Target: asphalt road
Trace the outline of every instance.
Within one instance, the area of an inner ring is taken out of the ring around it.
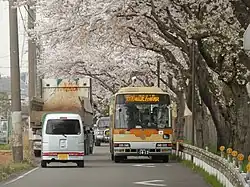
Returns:
[[[2,184],[1,186],[10,187],[70,187],[68,186],[77,187],[143,187],[152,186],[181,187],[185,186],[196,187],[206,187],[210,186],[206,184],[200,176],[194,173],[189,169],[178,163],[170,162],[168,164],[162,163],[153,163],[149,161],[139,161],[133,160],[123,163],[114,163],[110,160],[107,146],[104,146],[95,148],[94,155],[86,156],[85,168],[77,168],[74,163],[65,164],[61,163],[49,164],[47,168],[36,168],[30,172],[13,179]]]

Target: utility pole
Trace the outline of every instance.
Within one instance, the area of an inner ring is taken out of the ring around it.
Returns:
[[[22,128],[21,103],[20,84],[20,77],[19,56],[19,52],[18,31],[17,8],[12,8],[16,1],[17,0],[9,0],[9,24],[10,46],[10,54],[11,76],[11,97],[12,119],[12,128],[13,126],[12,135],[12,150],[13,158],[14,162],[19,162],[23,161],[23,149]]]
[[[37,78],[36,58],[36,43],[35,39],[31,38],[30,34],[29,33],[28,48],[28,65],[29,83],[29,114],[31,114],[31,103],[30,103],[32,99],[36,94],[36,83]],[[34,1],[30,0],[29,2],[28,0],[28,29],[30,30],[34,29],[34,23],[36,18],[35,11]]]
[[[42,96],[42,80],[44,75],[35,68],[36,72],[36,78],[37,76],[36,82],[37,80],[36,85],[36,93],[35,91],[36,95],[35,93],[36,96],[41,98]],[[36,42],[36,60],[35,62],[36,66],[39,58],[40,60],[41,47],[40,42],[39,44],[40,40],[40,37],[38,40],[39,42]]]
[[[28,47],[28,74],[29,79],[28,83],[29,95],[29,119],[31,118],[32,112],[32,104],[31,102],[34,96],[36,96],[36,87],[37,77],[36,58],[36,42],[34,38],[29,34]],[[34,23],[36,18],[35,9],[35,5],[34,1],[30,0],[28,2],[28,29],[29,31],[33,29],[34,29]],[[34,133],[29,133],[29,147],[31,151],[31,155],[33,155],[33,134]],[[31,128],[30,119],[29,122],[29,131],[31,132]]]
[[[157,84],[160,89],[160,60],[157,60]]]
[[[192,145],[196,144],[195,143],[195,69],[196,71],[195,62],[195,42],[192,42],[191,50],[192,72]]]

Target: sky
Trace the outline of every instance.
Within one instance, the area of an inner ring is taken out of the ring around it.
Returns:
[[[9,53],[10,55],[9,42],[9,13],[8,9],[9,9],[8,5],[8,1],[0,1],[0,74],[3,76],[10,76],[10,60]],[[28,70],[27,66],[28,66],[27,45],[27,35],[25,34],[25,30],[27,26],[26,19],[27,21],[27,14],[24,8],[20,8],[20,11],[18,8],[18,12],[19,32],[19,58],[20,68],[21,72],[27,72]],[[20,13],[21,10],[21,15]]]

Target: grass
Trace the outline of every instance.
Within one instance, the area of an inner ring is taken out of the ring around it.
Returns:
[[[23,153],[24,159],[24,161],[20,163],[15,163],[12,161],[8,162],[4,164],[0,164],[0,181],[6,180],[7,179],[13,174],[17,173],[31,169],[35,167],[35,165],[32,160],[32,155],[29,149],[29,145],[28,136],[26,135],[24,135],[23,145],[24,147]],[[11,151],[11,147],[10,144],[0,144],[0,151],[4,151],[2,152],[8,151],[6,152]]]
[[[11,148],[10,144],[0,144],[0,150],[10,150]]]
[[[223,187],[223,185],[219,182],[215,176],[211,175],[208,173],[203,169],[197,166],[190,161],[184,160],[182,161],[181,162],[181,163],[190,168],[196,173],[198,173],[203,177],[205,181],[213,187]]]
[[[9,179],[7,178],[11,176],[11,174],[21,172],[27,170],[28,170],[34,167],[34,165],[30,162],[27,160],[25,160],[21,163],[14,163],[12,162],[8,164],[2,165],[0,165],[0,181],[2,181],[7,179]]]

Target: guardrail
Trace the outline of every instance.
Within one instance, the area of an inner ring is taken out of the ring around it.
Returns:
[[[230,148],[228,148],[225,155],[225,146],[220,146],[221,156],[219,156],[208,151],[208,148],[204,149],[199,148],[188,144],[182,143],[177,142],[173,151],[173,154],[184,160],[188,160],[193,162],[197,166],[203,169],[211,175],[215,176],[220,183],[227,187],[250,187],[250,156],[248,157],[249,163],[247,166],[248,173],[243,173],[243,165],[244,155],[238,153]]]

